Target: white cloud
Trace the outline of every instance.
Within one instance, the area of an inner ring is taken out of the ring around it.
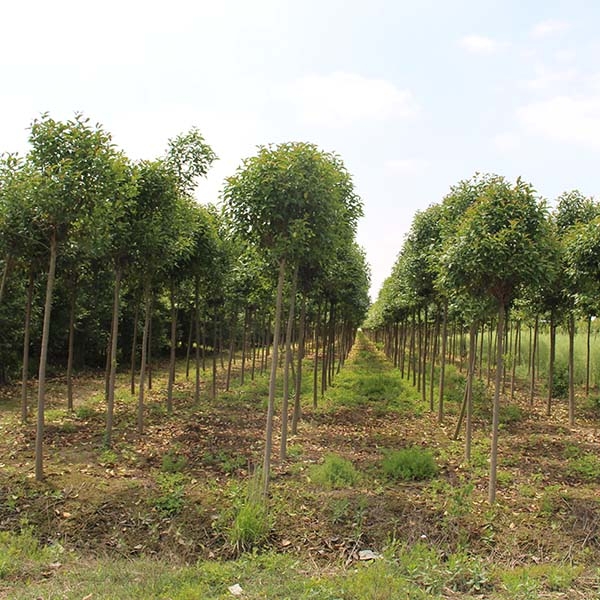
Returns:
[[[367,120],[383,121],[388,119],[413,117],[418,113],[419,108],[411,92],[400,89],[388,80],[367,78],[357,74],[340,72],[329,75],[310,75],[298,79],[286,87],[284,95],[294,104],[305,122],[316,125],[340,127]]]
[[[459,41],[459,45],[464,49],[472,53],[479,54],[492,54],[503,48],[506,44],[485,36],[477,35],[473,34],[462,37]]]
[[[551,140],[579,144],[600,150],[600,95],[588,96],[567,96],[563,95],[525,105],[517,110],[518,119],[527,130]]]
[[[508,152],[517,149],[520,144],[520,139],[519,135],[514,132],[504,132],[495,136],[492,141],[494,147],[498,150],[502,152]]]
[[[407,159],[397,159],[387,160],[384,164],[386,171],[396,174],[403,175],[421,175],[425,173],[429,166],[429,162],[425,160],[416,158],[409,158]]]
[[[561,70],[549,69],[543,66],[541,66],[536,68],[536,76],[527,82],[527,87],[534,90],[539,90],[546,89],[553,86],[571,82],[577,78],[577,71],[574,69],[567,69]]]
[[[535,38],[541,38],[550,36],[567,30],[570,26],[567,22],[559,20],[551,20],[545,20],[534,25],[531,31],[531,36]]]

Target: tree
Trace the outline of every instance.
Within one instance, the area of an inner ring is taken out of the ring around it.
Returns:
[[[227,180],[224,193],[228,215],[240,234],[266,252],[277,268],[277,289],[275,305],[274,335],[265,439],[264,472],[264,494],[268,493],[270,470],[274,406],[284,284],[288,265],[296,265],[303,257],[320,252],[327,253],[327,247],[334,247],[341,228],[353,235],[361,209],[360,201],[354,191],[350,176],[337,156],[320,151],[315,145],[303,143],[288,143],[277,146],[260,147],[257,155],[245,160],[234,176]]]
[[[89,120],[78,114],[72,119],[64,122],[56,121],[45,114],[33,121],[29,140],[32,147],[26,158],[31,166],[35,204],[39,223],[48,236],[49,256],[38,381],[38,407],[36,441],[36,480],[43,480],[43,448],[45,393],[45,381],[54,281],[59,244],[69,235],[83,235],[86,230],[87,221],[96,203],[111,194],[112,180],[111,166],[114,156],[114,151],[109,134],[99,125],[91,126]]]
[[[551,269],[550,236],[545,206],[537,200],[533,188],[519,178],[514,187],[501,177],[491,177],[475,201],[466,211],[454,235],[446,240],[442,259],[444,267],[441,277],[446,288],[463,290],[476,298],[489,296],[496,301],[498,319],[495,391],[494,395],[489,490],[489,503],[495,502],[501,378],[503,371],[503,344],[505,316],[521,285],[530,282],[541,282],[548,278]]]

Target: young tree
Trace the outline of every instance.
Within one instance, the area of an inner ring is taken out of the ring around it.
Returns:
[[[446,289],[463,290],[476,298],[489,296],[496,301],[498,319],[495,391],[494,395],[489,488],[489,503],[495,502],[501,381],[503,370],[503,347],[505,314],[522,284],[529,282],[540,282],[546,279],[552,268],[550,248],[551,244],[545,206],[537,200],[533,188],[518,178],[514,187],[501,177],[491,177],[476,200],[466,211],[454,235],[446,240],[442,259],[444,267],[441,276]]]
[[[317,252],[327,252],[343,228],[353,234],[357,220],[361,213],[361,204],[353,189],[351,178],[338,157],[321,151],[315,145],[303,143],[287,143],[276,146],[261,147],[256,156],[246,159],[235,175],[227,180],[224,196],[231,221],[240,233],[267,253],[277,267],[277,289],[275,307],[273,351],[269,387],[264,463],[264,494],[268,493],[270,471],[274,406],[284,284],[288,265],[295,265],[304,256]]]
[[[83,234],[89,217],[96,203],[110,195],[113,181],[111,167],[114,156],[114,151],[109,134],[99,125],[91,126],[89,120],[78,114],[72,119],[64,122],[56,121],[46,114],[33,121],[29,140],[31,147],[27,159],[31,166],[35,202],[40,226],[46,231],[49,250],[49,263],[46,290],[38,382],[38,407],[36,441],[36,459],[35,472],[37,480],[43,480],[43,445],[45,398],[45,382],[52,301],[59,244],[69,235]]]

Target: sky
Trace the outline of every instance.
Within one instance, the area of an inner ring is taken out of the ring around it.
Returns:
[[[513,180],[523,176],[550,205],[562,192],[576,188],[587,196],[598,196],[600,180],[600,3],[589,0],[365,0],[102,0],[22,0],[0,4],[0,152],[26,152],[29,124],[46,110],[56,119],[67,119],[80,111],[112,133],[114,143],[133,159],[152,159],[164,154],[168,140],[196,125],[220,158],[196,192],[200,202],[217,202],[224,182],[259,145],[305,140],[341,157],[365,206],[357,234],[371,268],[373,300],[388,276],[416,212],[442,200],[452,185],[479,172],[496,173]]]

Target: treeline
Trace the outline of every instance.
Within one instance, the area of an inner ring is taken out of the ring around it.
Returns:
[[[241,379],[267,367],[267,356],[271,356],[273,397],[280,344],[285,348],[285,412],[292,389],[296,392],[294,418],[297,423],[304,345],[310,340],[315,364],[314,399],[328,384],[336,367],[343,359],[368,308],[368,270],[363,253],[354,240],[362,205],[340,158],[303,142],[262,147],[225,182],[221,206],[197,204],[194,194],[198,178],[204,176],[217,157],[197,128],[169,140],[163,157],[134,162],[112,144],[110,133],[80,114],[65,122],[43,115],[31,123],[27,155],[3,154],[0,163],[0,383],[22,379],[21,411],[23,422],[36,415],[36,478],[43,479],[43,445],[46,377],[65,376],[67,384],[65,407],[73,409],[75,369],[104,368],[106,383],[106,446],[112,443],[116,373],[118,368],[131,370],[131,392],[137,394],[137,430],[144,433],[144,396],[157,358],[168,359],[167,411],[172,411],[176,360],[179,353],[195,371],[195,402],[199,401],[202,384],[211,396],[217,395],[217,357],[229,354],[225,387],[231,386],[231,357],[241,349]],[[37,409],[28,396],[28,380],[37,373]],[[211,380],[205,382],[200,373],[207,360],[212,360]],[[269,446],[274,397],[270,398],[267,430]],[[294,382],[288,379],[293,360]]]
[[[529,403],[533,404],[539,382],[541,333],[547,333],[549,344],[545,402],[547,415],[551,414],[556,382],[556,331],[561,326],[568,334],[568,394],[569,424],[574,425],[576,413],[575,390],[575,336],[578,324],[584,323],[586,331],[585,375],[585,394],[590,390],[590,342],[591,322],[600,312],[600,205],[576,190],[562,194],[551,211],[530,185],[519,178],[514,184],[497,175],[477,175],[454,186],[443,200],[416,214],[394,266],[369,314],[366,325],[373,337],[382,342],[387,353],[399,368],[413,379],[441,423],[444,419],[445,373],[448,360],[465,359],[467,380],[459,427],[464,417],[466,459],[470,460],[473,410],[473,380],[476,373],[483,379],[483,360],[487,365],[487,384],[495,373],[494,385],[489,502],[495,501],[500,400],[510,380],[510,394],[514,397],[516,366],[526,360]]]

